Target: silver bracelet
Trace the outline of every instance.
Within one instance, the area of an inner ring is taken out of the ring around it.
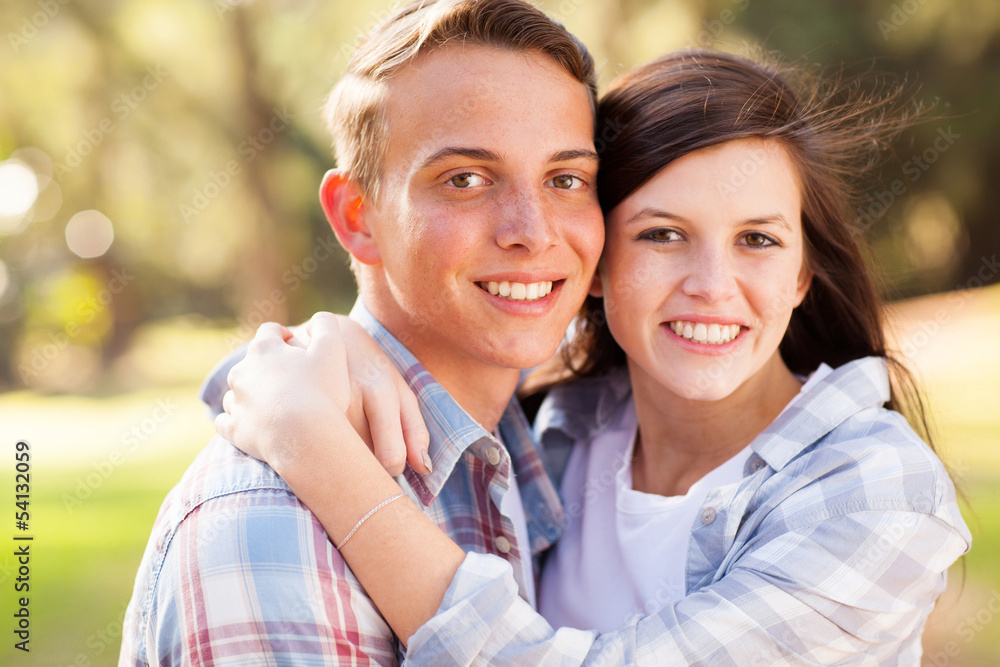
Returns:
[[[359,529],[361,525],[379,510],[395,500],[405,496],[405,494],[401,492],[381,502],[372,509],[361,518],[347,535],[340,543],[336,545],[336,549],[340,550],[354,534]]]

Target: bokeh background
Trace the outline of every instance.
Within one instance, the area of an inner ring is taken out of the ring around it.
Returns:
[[[318,309],[345,311],[354,300],[354,284],[315,198],[320,177],[333,164],[319,112],[324,95],[346,64],[355,38],[388,13],[385,0],[4,0],[0,6],[0,462],[3,478],[0,566],[0,664],[107,666],[117,662],[123,613],[153,519],[164,496],[213,432],[195,395],[204,373],[266,320],[301,321]],[[626,68],[674,48],[712,46],[743,53],[760,45],[809,64],[853,63],[906,77],[926,104],[936,104],[936,118],[902,136],[857,215],[884,270],[896,346],[918,371],[928,390],[942,454],[964,487],[975,549],[956,569],[927,629],[925,665],[1000,665],[1000,497],[1000,350],[1000,263],[1000,3],[992,0],[551,0],[540,4],[582,38],[596,54],[603,85]],[[32,445],[30,654],[13,649],[14,563],[13,450],[18,439]]]

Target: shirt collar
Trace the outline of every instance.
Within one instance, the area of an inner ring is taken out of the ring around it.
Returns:
[[[865,409],[882,406],[889,398],[889,385],[885,358],[865,357],[842,365],[818,382],[791,405],[750,444],[756,454],[775,470],[781,469],[800,453],[852,416]],[[536,434],[547,446],[558,441],[549,436],[549,431],[562,432],[573,442],[587,442],[609,426],[631,394],[627,370],[618,369],[602,377],[584,379],[551,392],[536,420]],[[560,465],[557,461],[555,475],[559,479]]]
[[[866,409],[881,407],[889,400],[890,392],[886,361],[880,357],[865,357],[847,363],[835,369],[791,405],[751,443],[752,449],[773,469],[780,470],[803,451],[852,416]]]
[[[375,318],[359,298],[349,316],[363,326],[388,356],[416,396],[430,436],[428,453],[432,462],[433,472],[427,475],[419,475],[407,466],[404,476],[426,507],[440,492],[468,447],[484,438],[492,440],[492,435],[467,413],[414,356],[384,327]],[[516,461],[527,447],[534,448],[523,413],[513,396],[499,422],[500,433],[512,459]]]
[[[606,374],[598,377],[584,378],[556,388],[549,392],[544,404],[535,419],[535,432],[543,443],[548,431],[561,431],[575,441],[591,440],[598,433],[611,426],[622,412],[622,406],[631,398],[631,387],[627,368],[614,368]]]

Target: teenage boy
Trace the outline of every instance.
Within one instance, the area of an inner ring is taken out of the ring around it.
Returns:
[[[360,299],[351,315],[373,336],[414,388],[430,434],[428,475],[408,468],[398,481],[412,500],[465,550],[497,554],[513,563],[522,596],[534,598],[531,557],[549,546],[560,533],[562,510],[513,395],[521,371],[551,358],[586,294],[603,244],[603,225],[595,190],[597,160],[593,140],[594,71],[592,59],[579,42],[541,12],[518,0],[441,0],[407,5],[385,20],[359,46],[344,77],[332,91],[327,110],[340,168],[325,175],[319,194],[331,226],[352,258]],[[168,496],[154,525],[125,621],[120,665],[207,664],[395,664],[402,656],[401,646],[314,516],[271,469],[215,437]],[[225,369],[209,382],[207,395],[218,412]]]

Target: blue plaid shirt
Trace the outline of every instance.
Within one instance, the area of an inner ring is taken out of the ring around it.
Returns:
[[[206,447],[166,499],[154,525],[125,618],[120,665],[124,667],[159,665],[392,665],[401,661],[401,646],[323,530],[320,523],[270,467],[245,455],[217,436]],[[525,419],[516,401],[511,401],[498,426],[506,448],[474,421],[424,368],[359,302],[352,314],[379,343],[414,390],[429,431],[433,473],[422,477],[409,469],[396,480],[418,506],[465,550],[490,554],[523,571],[521,559],[546,549],[561,533],[563,519],[557,493],[543,465]],[[519,544],[512,523],[499,509],[515,472],[526,513],[530,545]],[[240,349],[217,367],[202,389],[202,397],[215,414],[220,411],[229,369],[244,356]]]
[[[516,595],[509,565],[490,555],[468,554],[435,616],[411,638],[406,658],[414,665],[476,664],[543,665],[920,665],[922,629],[938,595],[945,589],[946,569],[970,547],[971,538],[957,506],[953,485],[940,461],[899,414],[882,408],[890,393],[884,359],[864,358],[841,366],[803,395],[755,440],[741,482],[711,490],[688,539],[686,596],[647,617],[635,617],[616,631],[604,634],[567,628],[555,630]],[[565,461],[571,447],[586,446],[632,400],[626,374],[564,386],[549,396],[535,425],[550,461]]]

